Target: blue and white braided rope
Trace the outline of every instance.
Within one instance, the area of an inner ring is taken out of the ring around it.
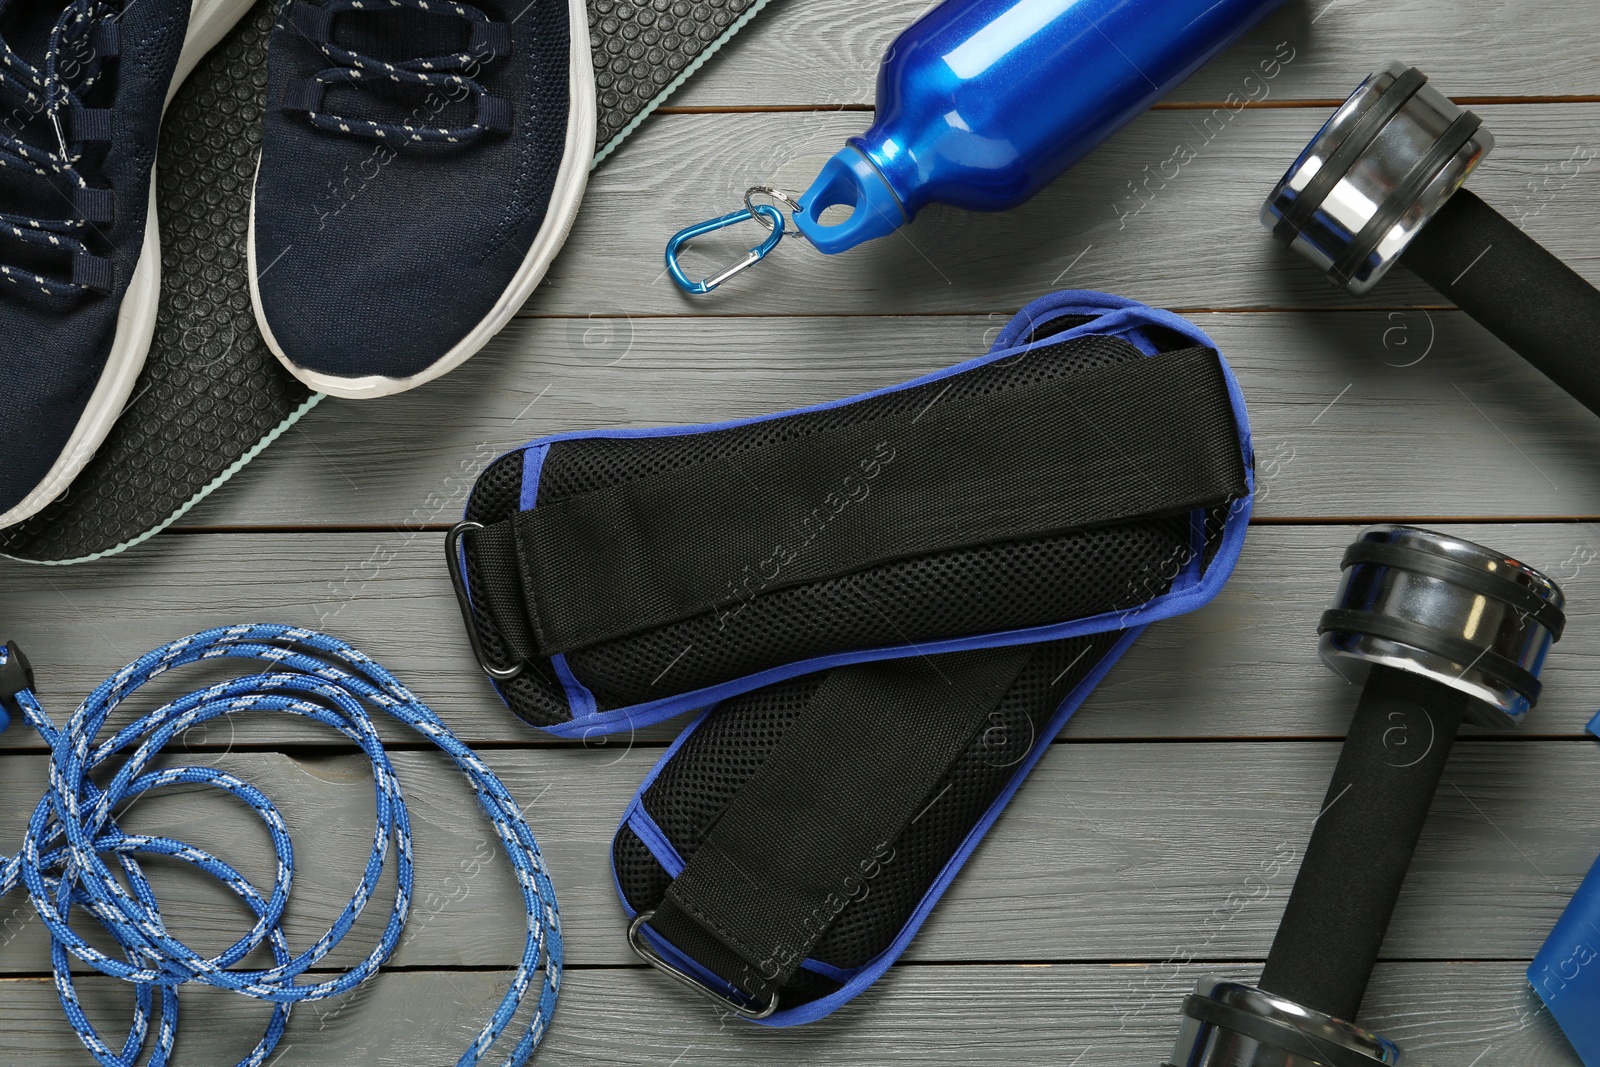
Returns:
[[[148,1067],[167,1065],[177,1036],[179,984],[202,982],[276,1004],[265,1034],[238,1067],[259,1067],[279,1043],[293,1003],[345,994],[377,972],[399,942],[413,897],[413,860],[409,820],[400,785],[367,710],[374,706],[420,733],[450,756],[466,777],[514,866],[527,914],[527,939],[511,987],[458,1066],[477,1065],[511,1023],[537,973],[541,984],[537,1005],[505,1065],[525,1064],[541,1040],[554,1010],[561,977],[562,941],[555,895],[540,850],[515,801],[495,775],[434,713],[381,666],[335,637],[273,623],[212,629],[155,649],[101,683],[59,730],[29,689],[15,698],[23,716],[52,747],[49,790],[33,812],[20,853],[0,863],[0,898],[21,884],[51,933],[55,984],[67,1018],[85,1046],[104,1067],[134,1067],[144,1053],[155,994],[161,995],[161,1017]],[[148,768],[172,739],[191,727],[231,713],[295,714],[333,728],[360,747],[372,763],[378,822],[361,885],[340,916],[308,950],[293,956],[280,926],[294,873],[293,848],[282,815],[267,796],[231,774],[206,767]],[[177,840],[124,833],[114,819],[121,806],[149,790],[177,784],[207,785],[228,793],[256,811],[271,835],[278,863],[271,893],[264,895],[224,860]],[[172,856],[215,878],[244,901],[257,917],[250,930],[220,954],[206,958],[170,934],[137,855]],[[110,713],[144,684],[178,666],[219,657],[265,661],[265,670],[215,684],[172,701],[96,743]],[[344,938],[375,892],[392,842],[397,856],[397,887],[392,910],[376,947],[348,971],[322,981],[299,981]],[[100,1038],[79,1003],[70,971],[72,957],[136,986],[134,1021],[120,1051]],[[74,907],[87,913],[114,937],[126,958],[112,958],[93,947],[69,925]],[[247,953],[267,944],[275,965],[265,970],[235,969]],[[115,757],[126,760],[102,790],[89,775]]]

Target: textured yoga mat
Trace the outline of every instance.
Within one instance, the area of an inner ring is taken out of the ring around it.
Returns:
[[[263,0],[199,66],[173,100],[165,120],[158,163],[158,207],[162,238],[162,299],[153,347],[132,398],[94,459],[63,496],[33,518],[0,532],[0,555],[50,565],[87,562],[134,546],[168,526],[253,459],[322,399],[289,375],[269,352],[256,327],[249,293],[246,260],[250,201],[259,150],[266,81],[266,45],[278,0]],[[588,0],[598,103],[597,165],[766,4],[765,0]]]

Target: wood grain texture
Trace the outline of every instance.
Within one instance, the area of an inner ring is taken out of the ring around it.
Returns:
[[[1420,67],[1450,96],[1540,96],[1600,93],[1600,74],[1592,60],[1600,51],[1600,31],[1585,0],[1516,0],[1492,4],[1482,0],[1391,0],[1382,4],[1355,0],[1291,0],[1179,87],[1169,98],[1176,101],[1221,101],[1231,92],[1252,92],[1242,80],[1283,41],[1291,42],[1298,56],[1269,96],[1270,100],[1343,99],[1366,74],[1397,57]],[[776,0],[698,77],[672,98],[673,107],[859,106],[872,104],[878,61],[895,36],[930,6],[928,0],[889,0],[865,6],[850,0]]]
[[[136,552],[79,568],[41,568],[0,561],[5,635],[27,649],[38,673],[41,697],[58,720],[110,673],[155,645],[214,625],[261,620],[309,626],[336,633],[393,670],[470,743],[534,744],[550,740],[509,713],[474,666],[442,558],[442,533],[209,534],[161,537]],[[1339,558],[1359,526],[1257,526],[1250,531],[1240,566],[1215,602],[1195,613],[1152,626],[1092,695],[1066,734],[1067,739],[1342,737],[1356,694],[1315,658],[1315,626],[1337,583]],[[1567,634],[1550,655],[1541,702],[1518,737],[1580,738],[1600,693],[1600,530],[1589,524],[1461,524],[1442,527],[1517,555],[1560,579],[1569,598]],[[316,741],[328,736],[301,722],[250,723],[250,745]],[[212,676],[198,669],[156,680],[149,698],[177,696]],[[197,749],[240,743],[221,725],[187,739]],[[0,735],[0,747],[43,749],[37,735],[20,726]],[[626,734],[579,744],[613,753],[631,742]],[[677,732],[677,722],[642,732],[634,740],[658,743]]]
[[[1051,966],[898,966],[869,993],[818,1024],[775,1031],[720,1017],[711,1005],[641,969],[568,972],[553,1028],[535,1062],[550,1067],[673,1064],[713,1067],[855,1065],[1004,1064],[1025,1067],[1152,1067],[1171,1054],[1179,1002],[1207,967],[1160,963]],[[1379,965],[1361,1021],[1403,1042],[1406,1067],[1579,1067],[1578,1062],[1514,964],[1403,963]],[[505,976],[490,972],[386,973],[351,998],[301,1006],[292,1017],[277,1064],[407,1067],[454,1063],[503,991]],[[216,1067],[248,1052],[268,1017],[263,1006],[217,990],[186,988],[177,1067]],[[77,1051],[47,979],[0,979],[0,999],[7,1007],[5,1067],[59,1067],[63,1050]],[[126,990],[97,977],[79,984],[87,1009],[108,1033],[127,1022]],[[1230,977],[1253,978],[1256,967],[1222,967]]]
[[[847,131],[852,115],[664,116],[594,179],[589,211],[532,307],[541,314],[516,323],[469,365],[426,390],[364,404],[326,403],[184,522],[196,524],[419,523],[453,520],[477,470],[498,452],[546,432],[609,425],[645,425],[755,415],[884,385],[975,355],[1020,303],[1056,287],[1091,286],[1177,307],[1304,307],[1288,314],[1191,315],[1214,335],[1241,375],[1265,458],[1294,452],[1298,466],[1263,502],[1263,515],[1567,515],[1600,513],[1600,492],[1586,459],[1595,419],[1462,314],[1407,307],[1441,300],[1401,270],[1375,294],[1379,309],[1329,315],[1330,309],[1370,308],[1334,293],[1299,257],[1275,248],[1254,221],[1260,195],[1321,119],[1312,113],[1244,112],[1124,226],[1128,185],[1207,117],[1168,111],[1147,116],[1023,209],[1001,216],[935,211],[899,237],[831,259],[797,246],[705,301],[683,298],[659,272],[667,204],[681,221],[716,214],[753,181],[771,179],[782,155],[808,142],[825,151]],[[1600,278],[1600,201],[1591,171],[1534,194],[1527,191],[1600,127],[1598,104],[1485,109],[1492,123],[1504,113],[1499,148],[1473,185],[1582,272]],[[1456,462],[1475,472],[1471,479],[1440,479],[1437,472]],[[937,318],[892,318],[882,313],[934,312]]]
[[[558,884],[572,969],[541,1065],[950,1064],[1152,1067],[1170,1052],[1178,1001],[1206,970],[1252,979],[1270,941],[1356,695],[1315,660],[1313,632],[1358,517],[1497,519],[1448,526],[1553,573],[1568,591],[1571,625],[1549,660],[1544,701],[1516,736],[1471,730],[1452,755],[1361,1020],[1403,1043],[1409,1067],[1573,1067],[1577,1062],[1521,973],[1600,847],[1600,748],[1582,732],[1600,690],[1600,526],[1574,519],[1600,515],[1596,419],[1402,269],[1365,302],[1335,292],[1298,258],[1274,248],[1255,220],[1261,198],[1331,110],[1375,66],[1402,57],[1485,117],[1499,144],[1471,186],[1587,277],[1600,282],[1600,27],[1591,0],[1294,0],[1022,209],[999,216],[932,208],[900,235],[831,259],[797,244],[708,300],[684,298],[660,274],[664,239],[681,225],[727,211],[752,183],[801,188],[847,136],[866,128],[879,54],[928,0],[790,0],[771,7],[596,173],[571,241],[520,318],[471,363],[427,389],[367,404],[326,403],[185,521],[186,528],[109,561],[60,571],[0,561],[0,632],[28,648],[55,717],[118,666],[158,643],[211,625],[261,617],[319,627],[343,635],[412,684],[493,766],[527,810]],[[1104,289],[1188,312],[1228,355],[1251,403],[1263,520],[1228,588],[1206,610],[1152,627],[1084,705],[895,968],[872,991],[821,1024],[781,1032],[743,1026],[636,965],[624,944],[607,851],[620,811],[679,724],[583,743],[555,743],[512,718],[471,665],[434,528],[457,518],[477,471],[502,451],[555,430],[685,423],[757,415],[891,384],[977,354],[1018,306],[1067,286]],[[463,782],[401,728],[385,727],[416,824],[418,903],[393,967],[352,997],[299,1008],[275,1064],[452,1064],[498,998],[521,938],[521,901]],[[364,762],[311,727],[270,719],[192,731],[172,758],[228,768],[283,805],[298,844],[291,938],[303,946],[344,906],[370,846],[372,791]],[[0,902],[0,1067],[90,1062],[60,1017],[40,923],[15,896]],[[211,847],[261,883],[270,876],[267,836],[237,804],[187,788],[140,800],[125,821]],[[212,989],[185,990],[178,1064],[215,1066],[239,1059],[267,1019],[264,1007]],[[245,922],[237,905],[186,872],[159,865],[152,873],[175,931],[219,949]],[[21,727],[0,736],[0,852],[11,848],[46,779],[41,742]],[[91,1015],[108,1033],[127,1021],[128,989],[94,975],[80,985]],[[377,933],[392,874],[334,962],[348,963]],[[694,249],[691,270],[745,248],[742,232]],[[219,672],[213,665],[163,680],[147,695],[172,697]],[[1173,171],[1179,144],[1195,158]]]
[[[305,526],[323,524],[449,524],[458,519],[475,477],[495,456],[544,434],[578,429],[689,423],[751,417],[895,384],[983,352],[1010,315],[692,319],[543,319],[518,321],[481,356],[426,390],[357,405],[328,400],[219,492],[182,520],[185,526]],[[1197,314],[1189,316],[1213,338],[1238,375],[1248,403],[1263,482],[1257,515],[1273,518],[1393,515],[1560,516],[1600,514],[1600,480],[1589,457],[1600,436],[1600,421],[1462,313],[1411,309],[1352,313]],[[1440,477],[1452,469],[1471,471],[1471,478]]]
[[[989,312],[1014,309],[1037,295],[1063,287],[1098,288],[1171,308],[1350,307],[1361,303],[1335,290],[1297,254],[1277,248],[1256,219],[1263,199],[1332,111],[1330,107],[1256,110],[1154,111],[1139,117],[1027,203],[1006,213],[974,213],[932,206],[895,234],[830,258],[794,241],[747,275],[706,297],[687,297],[663,273],[662,248],[675,229],[733,210],[752,184],[803,189],[825,159],[867,124],[865,114],[832,112],[661,116],[638,132],[626,148],[594,174],[571,240],[526,308],[540,315]],[[1600,103],[1475,106],[1498,140],[1495,150],[1471,178],[1471,187],[1588,278],[1600,278],[1600,200],[1593,192],[1600,173]],[[685,269],[694,274],[735,259],[751,244],[750,233],[728,230],[721,239],[708,238],[684,254]],[[1380,307],[1442,301],[1413,277],[1396,273],[1371,294]],[[1560,172],[1576,150],[1588,154],[1575,176]]]
[[[1263,960],[1338,754],[1337,743],[1210,743],[1178,745],[1068,744],[1052,748],[907,953],[910,959],[939,962],[1165,960],[1177,952],[1208,960]],[[1591,742],[1516,744],[1463,741],[1453,755],[1383,949],[1388,959],[1531,959],[1600,850],[1600,815],[1593,802],[1600,747]],[[520,954],[525,919],[513,879],[487,824],[442,756],[396,752],[395,764],[410,807],[417,841],[416,910],[395,963],[415,967],[512,965]],[[494,751],[485,757],[526,810],[556,879],[570,963],[578,965],[630,963],[608,850],[619,814],[661,751],[641,747],[625,754],[540,750]],[[283,809],[294,837],[297,871],[287,929],[296,951],[312,943],[349,901],[372,843],[372,797],[367,763],[360,757],[237,752],[174,759],[227,769],[260,788]],[[222,855],[267,893],[273,867],[270,843],[253,815],[220,798],[187,789],[138,801],[124,821],[131,832],[163,833]],[[248,928],[237,901],[189,870],[154,863],[167,924],[203,952],[218,952]],[[0,923],[9,918],[0,973],[40,973],[49,969],[46,933],[20,898],[0,902]],[[44,756],[0,756],[7,793],[19,799],[0,816],[0,840],[16,841],[46,778]],[[394,892],[385,889],[328,965],[349,964],[375,944]]]

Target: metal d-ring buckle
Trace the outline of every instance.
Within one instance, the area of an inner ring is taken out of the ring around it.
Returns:
[[[638,957],[676,982],[696,992],[742,1018],[753,1021],[765,1020],[776,1012],[778,1005],[777,991],[770,993],[765,1003],[753,1008],[711,988],[672,964],[647,944],[642,936],[642,929],[654,916],[655,910],[640,911],[628,928],[628,943]]]
[[[509,668],[496,667],[489,662],[477,628],[465,577],[465,564],[460,553],[460,545],[465,534],[484,530],[484,525],[474,521],[464,521],[455,525],[447,534],[446,543],[447,565],[473,653],[480,667],[495,681],[504,682],[522,675],[524,664],[520,662]]]

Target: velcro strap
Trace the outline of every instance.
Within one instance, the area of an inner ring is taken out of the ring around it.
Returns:
[[[1033,649],[1011,647],[834,669],[754,776],[732,800],[667,891],[649,924],[658,935],[755,998],[786,984],[850,900],[859,898],[885,866],[893,863],[892,843],[937,797],[932,794],[1027,664]]]
[[[736,606],[757,595],[856,572],[904,559],[1213,506],[1245,494],[1245,473],[1224,371],[1216,351],[1196,347],[998,392],[945,400],[940,392],[920,411],[889,416],[772,444],[534,507],[508,520],[515,544],[514,609],[526,613],[533,654],[553,655]],[[509,564],[479,549],[479,561],[509,574]]]
[[[85,253],[74,256],[72,264],[72,284],[83,288],[102,293],[109,293],[115,288],[115,276],[112,262],[108,259]]]
[[[109,109],[95,109],[73,106],[68,111],[67,130],[69,141],[80,142],[110,143],[114,138],[114,112]]]
[[[112,189],[83,186],[75,189],[72,198],[75,209],[86,221],[99,224],[113,222],[115,214],[115,195]]]
[[[472,24],[469,42],[469,52],[475,58],[482,59],[508,57],[513,54],[513,41],[510,24],[491,21]]]
[[[472,565],[477,573],[476,587],[482,590],[484,600],[499,633],[511,652],[515,662],[528,663],[539,658],[537,643],[525,606],[514,530],[510,522],[502,522],[486,528],[475,537]]]
[[[283,111],[315,113],[321,110],[327,87],[320,79],[291,79],[285,86],[280,106]]]

